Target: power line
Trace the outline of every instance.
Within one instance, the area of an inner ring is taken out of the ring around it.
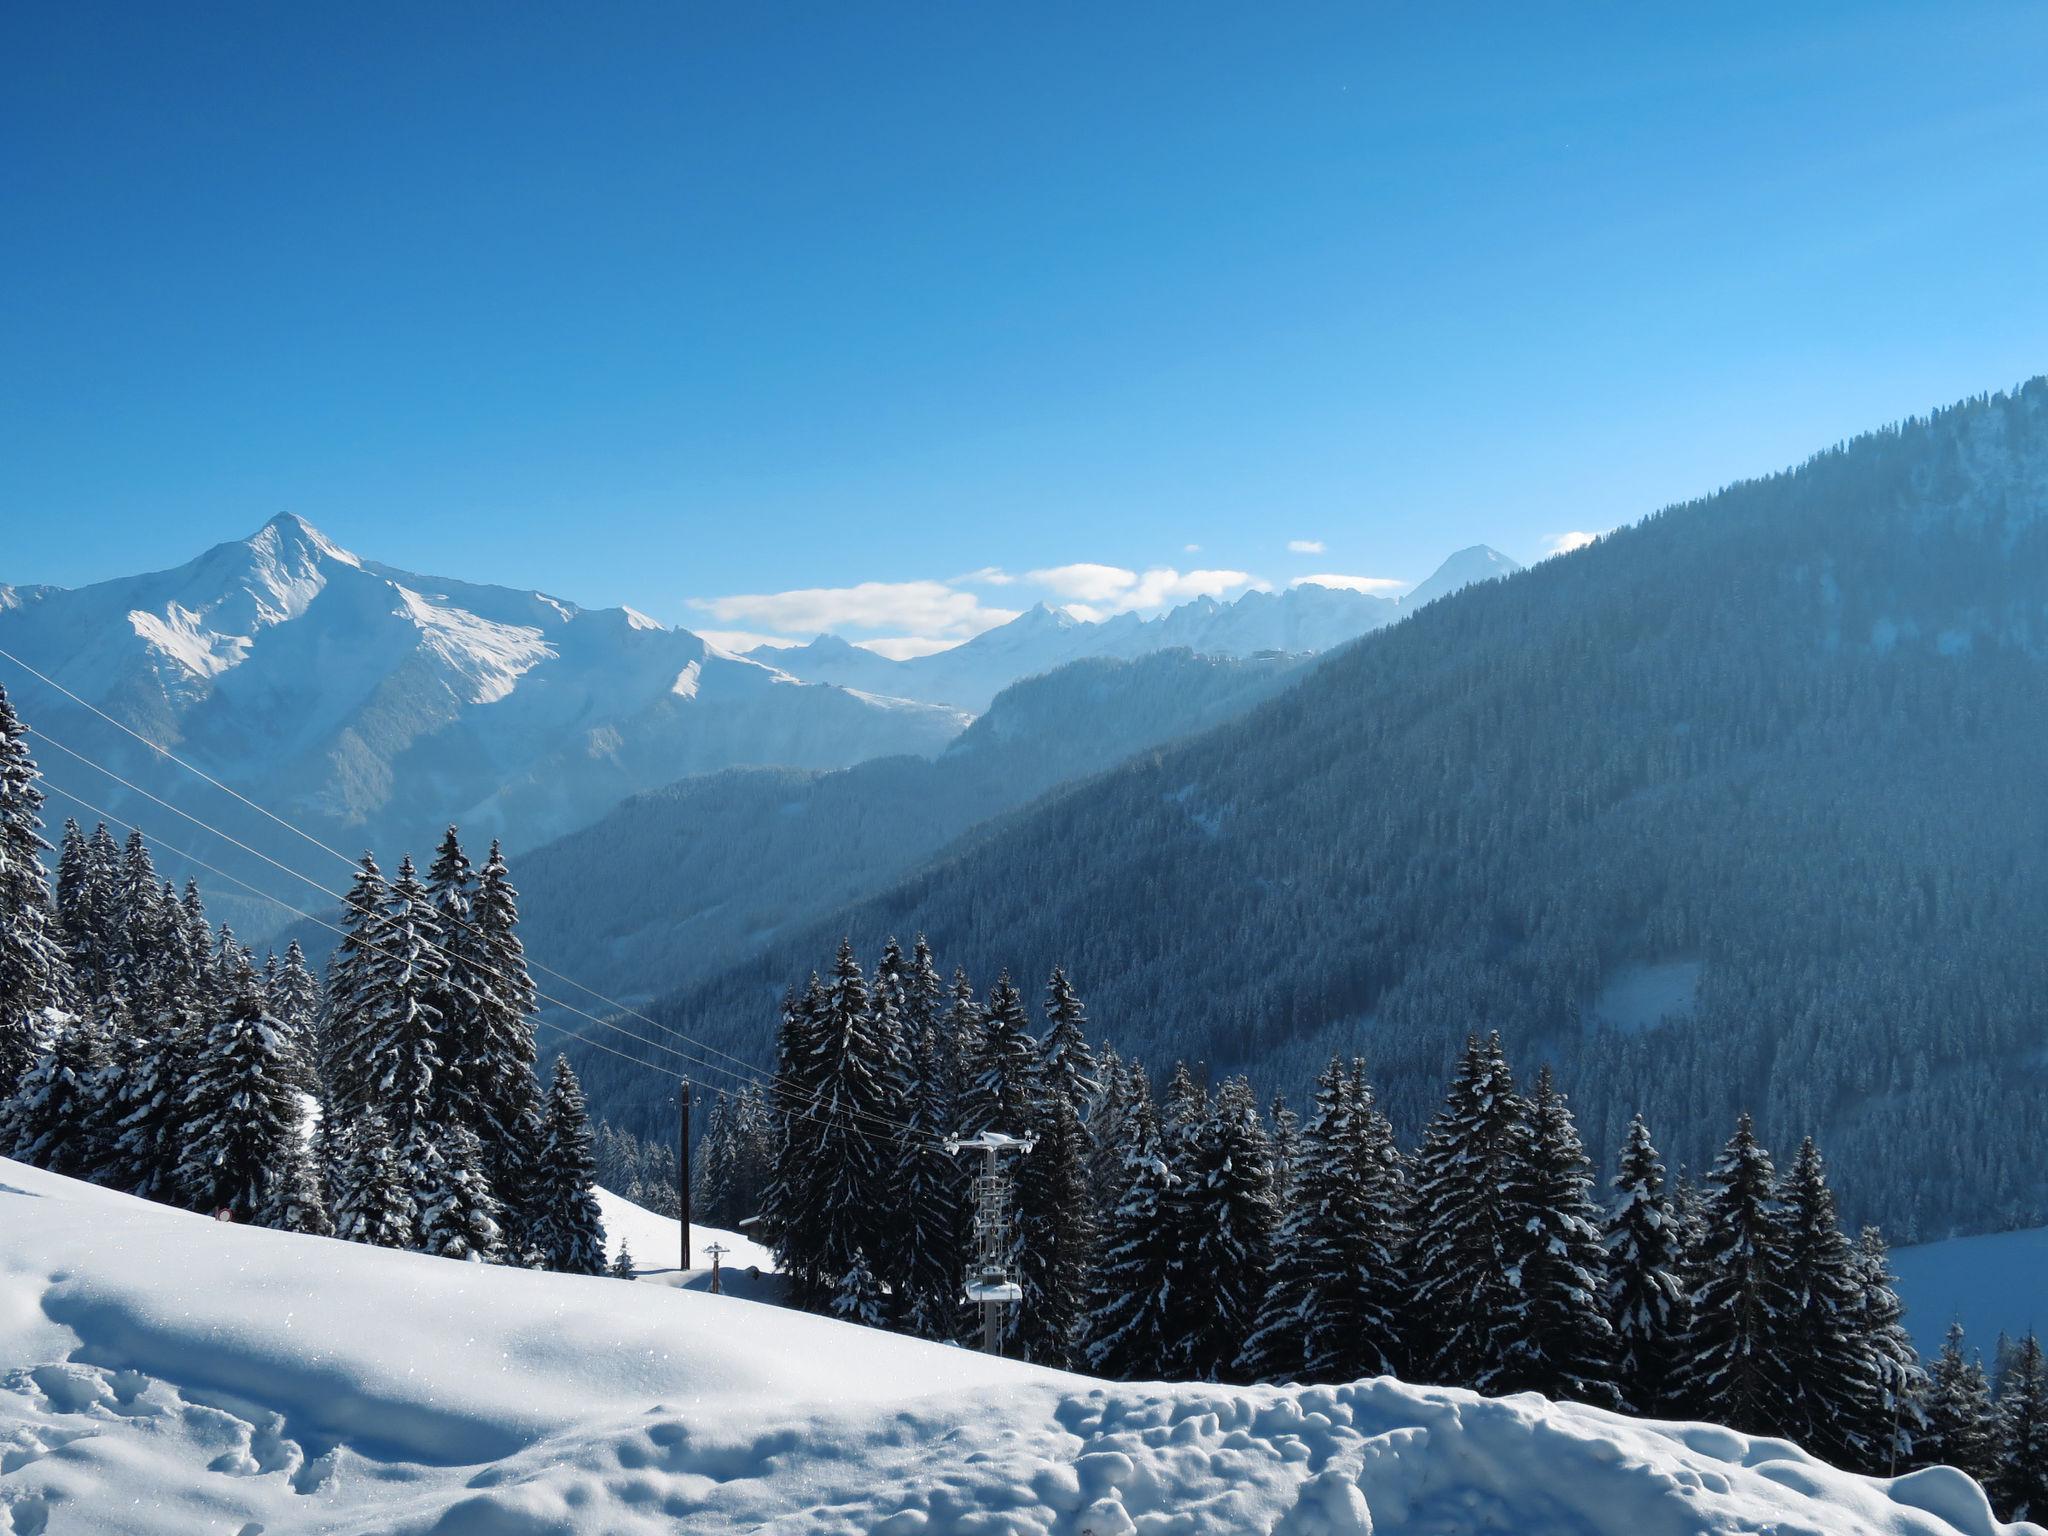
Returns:
[[[762,1084],[809,1099],[813,1104],[823,1105],[823,1095],[790,1085],[780,1076],[674,1026],[667,1025],[595,989],[529,958],[528,966],[592,996],[606,1006],[653,1029],[737,1064],[746,1073],[755,1074],[752,1079],[742,1078],[740,1073],[714,1062],[628,1031],[536,988],[537,997],[603,1027],[610,1027],[641,1043],[666,1051],[694,1064],[758,1086]],[[155,752],[256,811],[356,871],[359,863],[336,849],[110,715],[1,647],[0,655]],[[82,754],[35,727],[28,727],[31,733],[125,787],[316,890],[331,900],[345,901],[316,880],[133,783],[92,758]],[[910,1123],[866,1110],[852,1109],[848,1111],[855,1119],[882,1126],[892,1138],[899,1139],[920,1135]],[[480,930],[449,913],[439,915],[455,922],[474,936]],[[431,946],[452,958],[453,952],[429,939]],[[239,880],[235,881],[269,900],[277,900]],[[340,932],[324,921],[321,926]]]

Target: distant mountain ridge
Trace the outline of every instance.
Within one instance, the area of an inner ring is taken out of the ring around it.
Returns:
[[[1179,646],[1198,654],[1241,659],[1264,652],[1322,653],[1392,623],[1432,601],[1472,583],[1511,574],[1522,567],[1483,544],[1453,554],[1411,594],[1398,598],[1305,582],[1276,592],[1252,590],[1229,602],[1203,596],[1150,619],[1131,612],[1092,622],[1041,602],[1015,619],[945,651],[902,661],[891,660],[829,633],[793,649],[760,646],[745,654],[796,676],[980,712],[1004,686],[1090,655],[1128,659]]]
[[[69,589],[0,588],[0,646],[126,724],[339,847],[423,851],[451,819],[478,840],[498,833],[522,848],[590,821],[627,795],[694,773],[751,763],[827,769],[889,754],[937,752],[969,722],[965,712],[802,682],[624,608],[591,611],[542,593],[425,576],[359,558],[288,513],[175,569]],[[150,753],[127,736],[0,660],[0,675],[31,725],[257,846],[304,866],[305,845]],[[59,752],[44,752],[53,781],[139,822],[172,846],[204,836]],[[226,867],[284,895],[290,884],[229,850]],[[231,903],[234,892],[209,881],[209,897]]]

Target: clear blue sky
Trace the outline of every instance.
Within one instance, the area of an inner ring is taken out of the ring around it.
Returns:
[[[65,5],[0,14],[0,580],[75,582],[177,562],[288,507],[369,556],[712,624],[689,599],[1071,565],[1420,578],[1448,549],[1484,540],[1526,561],[1560,533],[1606,527],[1903,414],[2048,368],[2048,6],[1439,8],[1338,5]],[[1041,594],[1030,581],[977,589],[990,606]],[[870,633],[930,622],[881,612]]]

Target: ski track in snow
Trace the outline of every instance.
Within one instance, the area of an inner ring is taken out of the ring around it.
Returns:
[[[1991,1536],[1997,1527],[1973,1484],[1944,1468],[1887,1483],[1836,1472],[1787,1445],[1702,1425],[1657,1425],[1525,1396],[1495,1399],[1380,1380],[1298,1389],[1104,1384],[736,1300],[610,1280],[526,1274],[217,1224],[0,1161],[0,1532],[436,1533],[441,1536],[744,1531],[1045,1536],[1514,1532],[1519,1536],[1764,1536]],[[607,1195],[622,1219],[638,1209]]]

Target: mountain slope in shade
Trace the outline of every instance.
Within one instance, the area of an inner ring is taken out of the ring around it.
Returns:
[[[604,1536],[960,1532],[1321,1536],[1492,1531],[1534,1536],[2040,1536],[2040,1526],[1998,1526],[1970,1479],[1944,1467],[1885,1482],[1836,1471],[1790,1445],[1698,1423],[1650,1423],[1525,1395],[1494,1399],[1378,1378],[1334,1387],[1262,1388],[1109,1384],[697,1289],[479,1265],[216,1222],[0,1160],[0,1226],[9,1237],[0,1295],[0,1442],[6,1449],[0,1521],[16,1532],[184,1536],[225,1531],[436,1536]]]
[[[1092,623],[1041,603],[1013,620],[946,651],[895,662],[829,634],[798,648],[760,648],[748,654],[800,677],[981,711],[1008,684],[1087,656],[1135,657],[1180,646],[1199,654],[1241,658],[1268,651],[1321,653],[1395,621],[1425,602],[1474,582],[1512,573],[1520,567],[1499,552],[1478,545],[1451,558],[1410,596],[1398,599],[1305,583],[1280,592],[1249,592],[1229,603],[1201,597],[1148,620],[1130,612]]]
[[[246,540],[220,545],[181,568],[67,591],[45,589],[0,606],[0,645],[107,712],[338,846],[424,849],[451,818],[479,838],[501,832],[517,848],[589,821],[626,795],[691,774],[750,762],[831,768],[883,754],[936,752],[967,723],[957,711],[806,684],[625,609],[587,610],[543,594],[422,576],[360,559],[287,514]],[[159,762],[135,742],[0,660],[0,674],[30,724],[259,845],[306,853],[252,813]],[[53,780],[138,821],[175,846],[180,825],[55,750],[42,751]]]
[[[1576,553],[1459,593],[1333,654],[1295,686],[1237,721],[1052,796],[901,882],[770,944],[759,959],[648,1011],[758,1059],[772,1047],[775,998],[849,935],[869,958],[888,934],[927,932],[943,966],[1032,978],[1064,964],[1103,1033],[1160,1073],[1182,1056],[1299,1096],[1332,1050],[1365,1054],[1408,1144],[1417,1141],[1468,1031],[1499,1028],[1524,1076],[1553,1061],[1595,1153],[1611,1157],[1634,1111],[1646,1114],[1671,1167],[1705,1168],[1743,1110],[1783,1157],[1812,1132],[1834,1165],[1847,1220],[1882,1222],[1895,1242],[2048,1221],[2048,1140],[2026,1133],[2047,1101],[2048,806],[2048,380],[1864,437],[1799,467],[1660,514]],[[587,1086],[609,1116],[659,1115],[595,1063]],[[1611,1004],[1644,977],[1678,980],[1623,1018]]]
[[[530,953],[559,972],[603,979],[608,995],[633,1002],[713,973],[792,924],[809,921],[911,869],[977,824],[1074,780],[1243,712],[1290,684],[1309,665],[1304,658],[1270,655],[1239,661],[1169,650],[1130,660],[1092,657],[1013,685],[937,758],[889,757],[830,772],[737,768],[632,797],[592,824],[527,853],[518,864],[524,935]],[[325,952],[332,935],[304,934],[309,953]]]

